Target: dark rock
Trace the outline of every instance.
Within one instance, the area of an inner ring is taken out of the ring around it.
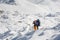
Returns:
[[[1,17],[4,19],[8,19],[8,15],[2,15]]]

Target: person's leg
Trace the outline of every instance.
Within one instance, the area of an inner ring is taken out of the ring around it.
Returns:
[[[37,28],[38,30],[38,25]]]
[[[35,30],[37,30],[37,26],[35,24],[34,29]]]

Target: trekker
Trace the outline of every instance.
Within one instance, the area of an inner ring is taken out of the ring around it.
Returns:
[[[38,26],[40,26],[40,20],[38,19],[33,21],[34,26],[34,30],[38,30]]]

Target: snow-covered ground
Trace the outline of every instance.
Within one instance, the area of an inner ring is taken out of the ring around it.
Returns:
[[[0,0],[0,40],[60,40],[60,0]],[[34,31],[33,26],[33,21],[37,19],[40,19],[41,23],[41,25],[37,31]]]

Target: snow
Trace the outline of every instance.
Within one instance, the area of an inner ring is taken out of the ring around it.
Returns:
[[[9,0],[3,1],[5,0],[0,0],[0,40],[8,40],[6,39],[11,40],[60,40],[60,37],[59,39],[60,35],[60,0]],[[41,23],[41,26],[39,26],[39,29],[35,31],[34,32],[33,25],[33,21],[37,19],[39,19]]]

